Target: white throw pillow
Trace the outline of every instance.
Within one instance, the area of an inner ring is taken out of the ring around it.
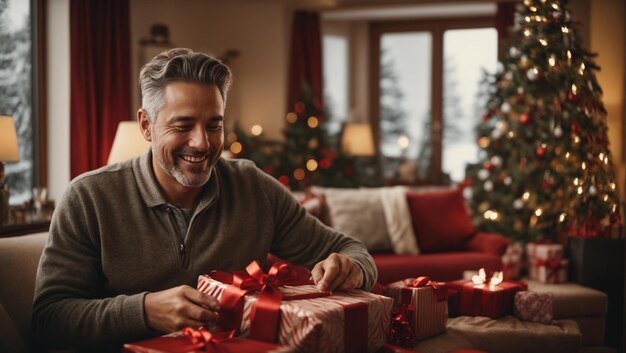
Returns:
[[[330,212],[332,227],[338,231],[362,241],[370,252],[392,252],[393,248],[391,243],[382,203],[380,189],[367,189],[369,188],[352,189],[312,187],[313,193],[324,195]]]

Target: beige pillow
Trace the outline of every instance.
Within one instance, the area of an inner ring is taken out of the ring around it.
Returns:
[[[316,187],[312,188],[313,193],[324,196],[330,212],[330,218],[332,227],[338,231],[362,241],[370,252],[392,252],[393,250],[389,235],[381,198],[380,189],[368,189],[366,188],[356,189],[328,188]]]

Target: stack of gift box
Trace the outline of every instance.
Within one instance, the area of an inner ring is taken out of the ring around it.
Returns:
[[[553,298],[550,294],[529,292],[524,282],[506,280],[502,272],[489,272],[482,269],[466,279],[442,283],[433,281],[426,277],[411,278],[384,286],[380,295],[358,290],[330,292],[321,292],[311,283],[309,270],[278,262],[265,274],[254,261],[246,270],[227,273],[216,271],[199,277],[198,290],[218,298],[220,305],[218,329],[211,330],[188,328],[183,331],[145,341],[125,345],[125,352],[238,352],[349,352],[402,351],[400,347],[413,348],[419,341],[445,332],[447,319],[459,315],[486,316],[494,319],[513,314],[524,320],[546,323],[551,323]],[[553,267],[544,263],[557,259],[562,264],[562,248],[546,244],[538,244],[527,247],[536,268],[534,276],[546,280],[553,278],[550,271]],[[517,249],[513,249],[516,262],[519,255]]]

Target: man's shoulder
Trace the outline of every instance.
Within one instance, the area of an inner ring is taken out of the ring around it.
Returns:
[[[100,188],[115,185],[119,186],[120,181],[127,178],[132,177],[133,173],[131,160],[128,161],[114,164],[101,167],[97,169],[86,172],[74,178],[70,183],[71,186],[75,188],[87,187],[91,188],[96,187]]]

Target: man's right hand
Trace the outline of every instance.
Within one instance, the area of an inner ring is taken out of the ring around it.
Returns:
[[[187,326],[211,326],[217,321],[219,305],[215,298],[186,285],[182,285],[174,288],[152,293],[148,293],[145,297],[144,305],[148,326],[153,329],[162,333],[168,333],[180,330]]]

